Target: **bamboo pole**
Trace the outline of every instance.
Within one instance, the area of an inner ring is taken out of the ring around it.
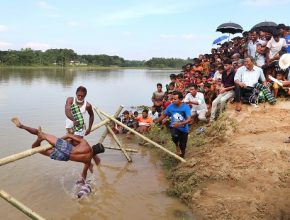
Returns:
[[[108,133],[108,130],[106,129],[101,136],[98,142],[99,143],[103,143],[104,140]],[[117,117],[121,112],[124,106],[122,105],[121,104],[114,115],[114,117]],[[124,148],[125,150],[129,152],[138,153],[138,150],[129,148]],[[121,150],[121,149],[116,147],[112,147],[104,146],[104,148],[114,150]]]
[[[124,148],[125,151],[134,153],[138,153],[138,150],[129,148]],[[114,150],[121,150],[121,149],[116,147],[112,147],[104,146],[104,148]]]
[[[96,109],[102,114],[113,121],[121,126],[122,126],[131,132],[140,137],[144,140],[159,148],[172,156],[179,160],[183,162],[186,162],[186,160],[177,155],[165,148],[158,144],[146,137],[125,125],[114,118],[110,116],[104,112],[98,109]]]
[[[29,149],[25,151],[15,154],[5,157],[0,159],[0,166],[7,164],[11,162],[13,162],[20,159],[42,152],[52,148],[53,146],[48,144],[46,145],[40,146],[35,148]]]
[[[108,129],[106,129],[101,136],[98,142],[99,143],[103,143],[104,140],[108,133]],[[116,112],[115,113],[113,117],[116,118],[121,112],[124,106],[120,105]],[[100,119],[103,121],[103,120],[100,116],[99,114]],[[96,113],[98,114],[97,111]],[[107,125],[106,127],[108,127]]]
[[[110,127],[111,126],[106,125],[107,130],[112,136],[113,137],[117,144],[120,148],[123,153],[128,161],[128,162],[132,162],[132,161],[131,157],[127,154],[126,149],[125,151],[121,143],[118,139],[114,132],[113,131]],[[103,120],[103,119],[100,114],[99,110],[95,109],[94,109],[101,120]]]
[[[97,129],[110,122],[110,119],[106,119],[102,121],[94,126],[91,130],[91,132]],[[115,115],[111,116],[109,117],[115,117],[113,116]]]
[[[39,220],[44,220],[46,219],[42,217],[35,212],[33,211],[22,203],[14,198],[10,195],[4,191],[2,190],[0,190],[0,196],[16,208],[32,219]]]

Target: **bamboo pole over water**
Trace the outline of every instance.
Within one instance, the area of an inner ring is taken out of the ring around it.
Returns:
[[[134,153],[138,153],[139,151],[135,149],[129,148],[124,148],[125,151]],[[121,149],[116,147],[112,147],[104,146],[104,148],[114,150],[119,150],[120,152]]]
[[[107,137],[108,131],[108,129],[106,129],[101,136],[98,142],[99,143],[103,143],[103,140],[104,142],[106,135]],[[116,118],[121,112],[124,106],[120,105],[116,112],[115,113],[113,117]],[[105,121],[101,118],[99,114],[100,119],[103,121]],[[94,110],[96,111],[95,108]],[[97,111],[96,113],[98,114]],[[108,127],[107,125],[106,127]]]
[[[46,219],[40,216],[40,215],[33,211],[22,203],[14,198],[10,195],[4,191],[2,190],[0,190],[0,196],[16,208],[18,209],[26,215],[32,219],[39,220],[44,220]]]
[[[126,151],[123,147],[121,143],[118,139],[114,132],[113,131],[110,127],[111,126],[106,125],[107,131],[109,131],[105,133],[108,133],[109,132],[112,136],[125,156],[128,161],[128,162],[132,162],[132,160],[130,156],[128,155]],[[95,109],[94,109],[101,120],[103,120],[103,119],[100,114],[99,110]],[[116,116],[116,113],[115,114]]]
[[[94,126],[91,130],[91,132],[97,129],[110,122],[110,119],[106,119],[102,121]],[[109,117],[113,117],[115,116],[111,116]]]
[[[108,133],[108,130],[106,129],[101,136],[98,143],[103,143],[103,142],[105,138]],[[121,112],[123,108],[123,107],[121,104],[114,115],[114,117],[117,117]],[[129,148],[123,148],[128,152],[138,153],[138,150]],[[104,148],[114,150],[121,150],[121,149],[116,147],[112,147],[104,146]]]
[[[146,141],[157,147],[174,157],[182,162],[186,162],[186,160],[175,154],[162,146],[158,144],[146,137],[125,125],[114,118],[110,116],[104,112],[96,108],[95,109],[97,110],[102,114],[116,123],[121,126],[125,128],[136,135],[140,137]]]
[[[15,154],[5,157],[0,159],[0,166],[4,165],[9,163],[35,154],[38,153],[45,151],[52,148],[53,146],[49,144],[41,146],[35,148],[29,149],[25,151]]]

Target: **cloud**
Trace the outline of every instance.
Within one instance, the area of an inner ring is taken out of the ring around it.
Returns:
[[[69,27],[75,27],[79,26],[79,23],[74,21],[69,21],[68,24]]]
[[[187,40],[207,40],[211,39],[211,36],[207,34],[197,34],[187,33],[189,34],[185,34],[181,35],[181,38]]]
[[[160,38],[165,39],[176,39],[178,36],[174,34],[162,34],[161,33]]]
[[[182,34],[178,35],[174,34],[161,34],[159,37],[163,39],[168,39],[173,40],[177,39],[182,40],[198,40],[209,39],[209,35],[203,34],[196,34],[189,33],[185,34]]]
[[[0,49],[4,50],[3,49],[5,50],[8,49],[11,49],[12,44],[8,42],[1,42],[0,40]]]
[[[146,17],[148,16],[161,15],[177,14],[179,13],[190,10],[190,6],[183,4],[179,2],[178,3],[174,2],[162,2],[158,2],[148,1],[150,2],[145,2],[141,4],[131,6],[128,6],[124,9],[118,9],[118,11],[109,11],[111,12],[106,11],[106,13],[98,17],[97,20],[100,25],[106,25],[104,26],[112,25],[116,25],[124,23],[125,21]]]
[[[38,7],[46,9],[53,9],[55,8],[47,3],[48,2],[43,1],[39,1],[36,3]]]
[[[25,48],[30,48],[36,50],[40,50],[44,51],[50,48],[51,48],[48,44],[44,43],[33,42],[29,42],[25,44],[24,47]]]
[[[274,0],[242,0],[241,3],[241,5],[245,6],[254,7],[271,7],[283,5],[288,4],[290,3],[290,0],[278,0],[280,1]]]
[[[0,32],[3,32],[7,30],[8,28],[4,25],[0,25]]]
[[[133,32],[127,31],[122,33],[123,35],[124,36],[129,37],[133,37],[135,34]]]

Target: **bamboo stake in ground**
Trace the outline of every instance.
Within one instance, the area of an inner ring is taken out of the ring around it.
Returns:
[[[137,132],[133,129],[132,129],[120,122],[114,118],[110,116],[104,112],[98,109],[95,110],[99,110],[99,112],[116,123],[121,126],[125,128],[136,135],[140,137],[144,140],[159,148],[172,156],[179,160],[183,162],[186,162],[186,160],[177,155],[165,148],[158,144],[146,137]]]
[[[22,203],[17,200],[7,193],[5,191],[1,190],[0,191],[0,196],[16,208],[18,209],[26,215],[32,219],[39,220],[44,220],[46,219],[42,217],[35,212],[33,211]]]
[[[23,158],[28,157],[37,153],[39,153],[47,150],[52,148],[53,146],[48,144],[46,145],[45,145],[31,149],[29,149],[25,151],[15,154],[5,157],[0,159],[0,166],[10,163]]]
[[[104,142],[106,135],[107,137],[108,131],[108,130],[106,129],[101,136],[98,142],[99,143],[103,143],[103,140]],[[113,117],[115,118],[118,117],[118,116],[121,112],[123,108],[123,107],[121,104],[115,113]],[[101,117],[100,116],[99,114],[100,119],[103,121]]]
[[[132,159],[131,158],[124,149],[120,141],[119,141],[117,137],[113,131],[110,127],[111,126],[106,125],[107,130],[112,136],[118,145],[128,161],[128,162],[132,162]],[[94,109],[101,120],[103,120],[103,119],[100,114],[98,110]]]

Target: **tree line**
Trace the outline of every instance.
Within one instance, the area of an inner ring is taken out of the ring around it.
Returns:
[[[160,68],[176,68],[180,69],[184,65],[189,62],[190,62],[189,57],[187,60],[174,58],[152,58],[148,61],[142,60],[143,61],[135,60],[125,60],[124,58],[117,56],[111,56],[103,54],[97,55],[79,55],[71,49],[49,49],[45,51],[37,50],[33,50],[29,48],[18,50],[14,50],[0,51],[0,65],[3,66],[68,66],[72,65],[77,66],[85,65],[92,66],[99,66],[110,67],[114,66],[119,67],[137,67]]]

